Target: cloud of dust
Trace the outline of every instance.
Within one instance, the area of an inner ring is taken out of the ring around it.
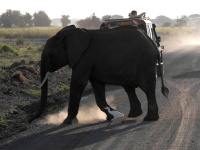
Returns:
[[[84,123],[82,124],[89,123],[93,123],[101,120],[105,120],[106,118],[106,116],[104,112],[102,112],[96,104],[91,105],[93,106],[84,106],[80,107],[77,117],[79,121],[79,123]],[[38,123],[40,124],[53,124],[57,125],[62,123],[67,116],[68,115],[67,110],[67,108],[66,108],[58,113],[49,115],[43,120]],[[110,96],[106,97],[106,100],[111,107],[115,109],[116,108],[114,103],[113,102],[114,98],[113,96]]]
[[[166,39],[164,40],[166,41],[164,45],[165,47],[165,52],[172,52],[182,50],[180,51],[185,51],[194,50],[190,48],[193,47],[198,47],[196,46],[200,47],[200,34],[199,36],[189,35],[183,35],[181,36],[175,36],[169,37]]]

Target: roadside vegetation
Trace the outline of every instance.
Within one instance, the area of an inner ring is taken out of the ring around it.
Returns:
[[[60,27],[31,27],[27,28],[0,28],[0,40],[7,39],[14,39],[18,38],[31,39],[46,39],[50,37],[56,33],[62,28]]]
[[[177,36],[189,34],[194,34],[194,27],[158,27],[156,28],[157,34],[159,34],[165,36]]]
[[[15,62],[20,62],[18,61],[24,60],[26,62],[35,61],[39,61],[40,59],[41,52],[44,46],[45,45],[35,46],[22,47],[16,46],[12,46],[8,44],[3,44],[1,45],[0,46],[0,67],[5,67],[9,66]]]
[[[58,32],[61,28],[62,27],[30,27],[28,28],[0,28],[0,66],[8,66],[12,64],[14,62],[23,60],[28,61],[39,61],[42,50],[47,39],[49,38]]]
[[[7,66],[13,63],[13,62],[22,60],[22,59],[26,61],[39,61],[42,50],[47,39],[49,38],[58,32],[62,27],[30,27],[26,28],[0,28],[0,58],[0,66]],[[161,36],[162,40],[162,42],[165,42],[165,37],[174,36],[178,36],[190,34],[194,34],[194,28],[192,27],[157,27],[156,29],[158,36]]]
[[[61,28],[62,27],[31,27],[29,28],[0,28],[0,41],[4,40],[5,39],[15,39],[19,38],[28,39],[46,39],[52,36],[58,32]],[[165,35],[165,34],[169,35],[173,35],[185,33],[191,33],[194,31],[194,27],[157,27],[156,30],[157,32]]]

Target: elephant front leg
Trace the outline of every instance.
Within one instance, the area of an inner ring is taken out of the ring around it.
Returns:
[[[135,88],[124,86],[124,88],[129,98],[130,106],[130,111],[128,115],[129,118],[132,118],[137,117],[141,115],[143,113],[141,108],[141,104],[135,92]]]
[[[75,117],[77,116],[80,102],[83,91],[85,88],[87,84],[85,81],[85,83],[81,82],[78,82],[73,80],[71,81],[70,92],[70,97],[68,109],[68,114],[67,118],[63,121],[63,124],[72,124],[72,121],[78,122],[78,119]]]
[[[94,92],[97,105],[107,116],[106,120],[110,121],[111,120],[117,118],[122,117],[125,115],[115,110],[108,105],[106,101],[105,94],[105,86],[106,84],[95,79],[90,79],[90,81],[92,85]]]

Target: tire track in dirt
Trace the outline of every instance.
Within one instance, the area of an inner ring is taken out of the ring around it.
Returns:
[[[182,51],[178,50],[173,53],[166,54],[169,56],[165,61],[167,65],[166,72],[167,78],[166,82],[170,87],[170,93],[173,94],[172,96],[170,107],[171,112],[167,115],[175,116],[171,120],[170,127],[168,127],[164,134],[170,133],[170,138],[172,142],[169,141],[167,145],[165,137],[155,144],[154,150],[157,147],[161,147],[166,149],[170,148],[171,149],[188,149],[195,146],[194,141],[195,127],[198,109],[198,98],[193,96],[195,95],[189,93],[199,92],[200,83],[197,78],[198,78],[198,72],[195,71],[200,67],[199,65],[200,63],[198,55],[197,49],[193,49],[192,51]],[[178,113],[176,118],[175,114]],[[199,76],[200,78],[200,73]]]
[[[195,99],[190,95],[188,93],[191,89],[193,87],[188,87],[190,88],[179,88],[180,92],[178,98],[179,96],[179,105],[181,109],[181,113],[180,124],[178,127],[173,127],[176,128],[177,128],[176,134],[173,135],[175,135],[173,143],[172,142],[171,147],[175,148],[188,149],[191,144],[191,139],[194,131],[194,127],[196,115]],[[175,88],[177,85],[178,84],[174,84]],[[175,107],[174,109],[176,109]]]
[[[183,62],[184,61],[179,60],[182,64],[183,66],[187,64],[190,68],[187,68],[190,73],[186,74],[183,74],[186,76],[182,76],[181,80],[179,80],[179,87],[178,84],[174,84],[174,87],[179,88],[180,92],[180,95],[181,99],[179,99],[182,114],[181,123],[179,127],[177,132],[176,137],[172,145],[172,147],[181,147],[184,149],[188,149],[191,145],[192,138],[194,134],[195,130],[196,115],[198,110],[198,98],[193,96],[195,95],[190,93],[199,92],[200,84],[200,83],[197,79],[193,79],[194,77],[199,78],[200,76],[198,77],[198,74],[194,74],[196,70],[198,70],[200,62],[199,60],[200,60],[198,56],[199,54],[198,47],[192,48],[192,50],[189,54],[187,51],[186,55],[188,53],[187,57],[182,60],[188,60]],[[193,76],[189,76],[192,75],[193,73]]]

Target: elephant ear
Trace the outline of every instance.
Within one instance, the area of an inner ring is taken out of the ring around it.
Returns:
[[[72,28],[74,29],[67,29],[70,31],[66,31],[69,33],[66,35],[65,42],[66,54],[68,58],[68,62],[70,67],[73,68],[78,62],[82,56],[83,54],[88,48],[90,44],[90,36],[87,30],[76,28]]]

